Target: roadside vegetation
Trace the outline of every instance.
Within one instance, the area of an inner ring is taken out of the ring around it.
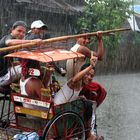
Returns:
[[[128,23],[127,24],[127,20],[128,16],[134,12],[129,10],[129,6],[132,5],[132,1],[114,0],[85,0],[88,2],[85,6],[84,11],[80,18],[78,20],[77,24],[77,28],[89,28],[91,32],[110,30],[120,28],[126,28],[130,27]],[[103,72],[111,72],[109,71],[118,72],[127,71],[132,70],[139,69],[140,65],[137,65],[137,64],[139,57],[134,54],[140,49],[136,46],[140,45],[140,34],[130,31],[131,32],[126,31],[128,32],[120,32],[109,35],[105,35],[104,34],[103,39],[105,50],[105,56],[104,61],[102,65]],[[92,45],[96,46],[95,41],[96,37],[92,38],[91,45],[90,43],[89,48],[94,49],[90,47],[94,46]],[[132,62],[129,61],[131,58]],[[140,1],[136,1],[134,2],[138,2]],[[134,62],[133,60],[135,60],[135,64]]]
[[[91,32],[92,31],[96,31],[101,30],[101,31],[114,29],[119,28],[121,28],[124,23],[128,17],[126,14],[126,12],[128,13],[132,12],[129,9],[129,7],[131,3],[129,2],[124,2],[121,0],[89,0],[86,5],[82,16],[79,19],[77,23],[79,28],[83,27],[84,28],[89,28]],[[116,49],[116,46],[120,41],[118,34],[114,34],[112,37],[108,36],[110,37],[105,36],[104,39],[105,44],[104,42],[106,48],[115,47]]]

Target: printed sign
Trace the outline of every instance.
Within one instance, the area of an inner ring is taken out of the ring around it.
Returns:
[[[14,100],[15,101],[25,103],[32,105],[34,105],[42,107],[50,108],[50,104],[51,103],[42,101],[31,99],[25,97],[15,96],[17,95],[13,96]]]

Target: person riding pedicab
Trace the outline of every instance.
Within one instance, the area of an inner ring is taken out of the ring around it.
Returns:
[[[16,21],[12,26],[10,34],[7,35],[3,37],[0,41],[0,48],[4,48],[9,46],[22,44],[29,43],[33,42],[38,44],[39,42],[39,44],[43,41],[39,39],[33,40],[25,40],[23,39],[25,35],[27,25],[26,24],[24,21]],[[19,64],[15,66],[10,65],[8,59],[7,60],[4,56],[8,54],[10,52],[0,52],[0,87],[6,86],[20,78],[21,74],[21,69],[20,64]]]
[[[79,98],[79,94],[84,84],[88,83],[86,82],[91,82],[92,78],[94,74],[94,69],[93,69],[95,66],[97,62],[97,57],[96,57],[92,55],[90,59],[90,65],[86,67],[85,67],[69,80],[64,85],[56,94],[54,98],[54,103],[57,105],[63,104],[67,102],[69,102],[75,100]],[[93,140],[96,140],[96,136],[92,134],[89,131],[88,138],[86,139],[91,140],[89,139]],[[91,126],[91,117],[88,121],[88,124],[90,128]],[[91,76],[86,76],[89,75]]]
[[[88,77],[89,81],[84,82],[83,85],[83,89],[82,87],[80,94],[78,95],[83,97],[83,95],[86,99],[87,100],[91,101],[93,104],[92,118],[91,123],[92,128],[91,131],[92,134],[96,134],[96,121],[95,123],[96,110],[102,103],[105,100],[107,92],[106,91],[99,83],[95,82],[93,82],[93,78],[95,74],[95,67],[94,70],[93,77],[89,77],[91,76],[87,74],[86,76]],[[84,64],[81,68],[82,71],[84,69],[91,64],[88,63]],[[105,139],[103,137],[103,136],[101,136],[101,140]]]
[[[30,30],[29,30],[27,35],[25,37],[26,40],[39,39],[47,39],[51,37],[47,34],[48,29],[48,25],[46,24],[41,20],[36,20],[32,22],[31,25]],[[55,62],[54,64],[55,68],[55,70],[63,76],[65,76],[66,72],[65,70],[58,65],[57,66]],[[36,48],[37,50],[37,47]]]
[[[76,43],[70,50],[70,51],[75,52],[77,52],[82,54],[86,57],[84,58],[82,58],[74,60],[67,60],[66,66],[67,74],[67,78],[68,80],[72,77],[78,72],[79,72],[81,67],[85,62],[85,58],[90,58],[91,56],[91,52],[92,52],[94,56],[98,57],[98,60],[102,60],[103,59],[104,51],[102,37],[102,33],[99,31],[98,31],[96,36],[97,38],[97,42],[98,46],[97,51],[93,51],[88,48],[87,46],[90,42],[90,37],[86,36],[83,36],[76,38]],[[79,30],[77,34],[80,34],[89,33],[89,29],[85,28],[83,28]]]

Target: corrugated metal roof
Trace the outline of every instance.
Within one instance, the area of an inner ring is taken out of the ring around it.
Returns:
[[[68,3],[63,0],[16,0],[16,2],[21,3],[27,3],[28,5],[27,4],[27,9],[37,10],[42,11],[52,12],[57,13],[70,14],[70,15],[77,14],[81,13],[83,9],[82,6],[73,6],[69,3]]]
[[[18,2],[23,2],[32,3],[32,0],[15,0]]]

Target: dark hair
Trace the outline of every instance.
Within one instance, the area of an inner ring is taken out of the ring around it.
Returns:
[[[24,26],[22,27],[27,28],[27,24],[23,21],[17,21],[13,24],[12,29],[14,29],[18,26]]]
[[[43,30],[48,30],[48,26],[46,25],[45,25],[41,27]]]
[[[76,33],[78,34],[89,33],[91,31],[87,28],[82,28]]]
[[[80,70],[82,71],[83,70],[90,66],[90,63],[86,63],[84,64],[83,64]],[[95,71],[95,67],[91,68]]]

